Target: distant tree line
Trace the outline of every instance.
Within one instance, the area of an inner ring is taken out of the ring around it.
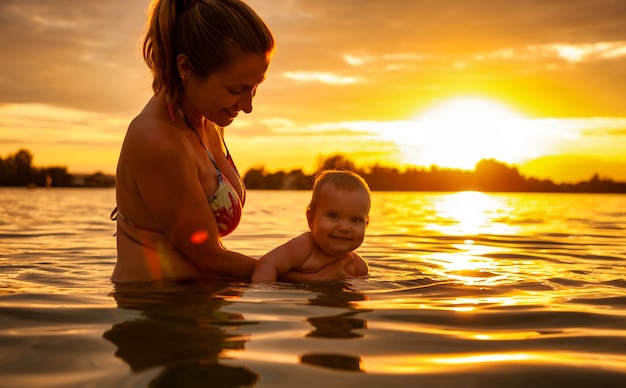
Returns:
[[[492,159],[480,160],[473,171],[441,168],[434,166],[427,168],[410,167],[403,171],[393,168],[376,165],[364,168],[357,167],[353,162],[343,155],[338,154],[318,161],[317,172],[326,169],[344,169],[358,173],[366,180],[373,191],[441,191],[450,192],[470,190],[488,192],[562,192],[585,193],[626,193],[626,182],[617,182],[609,178],[603,178],[596,174],[587,181],[557,184],[551,181],[525,177],[521,175],[517,168]],[[79,187],[115,187],[115,177],[98,172],[91,174],[69,174],[66,167],[32,167],[33,156],[28,150],[22,149],[4,159],[0,158],[0,186]],[[244,183],[249,190],[307,190],[311,188],[315,174],[306,174],[300,169],[270,173],[263,167],[249,169],[244,176]]]
[[[98,172],[92,174],[69,174],[66,167],[42,167],[40,168],[32,166],[33,156],[28,150],[21,149],[14,154],[9,155],[4,159],[0,158],[0,186],[35,187],[115,187],[115,177]]]
[[[365,168],[359,168],[343,155],[335,155],[320,161],[317,171],[328,169],[344,169],[358,173],[366,180],[373,191],[441,191],[450,192],[470,190],[488,192],[562,192],[585,193],[626,193],[626,182],[616,182],[611,179],[599,177],[597,173],[588,181],[576,183],[567,183],[557,184],[551,181],[525,177],[521,175],[517,168],[492,159],[480,160],[473,171],[454,169],[446,169],[435,166],[428,168],[420,168],[410,167],[402,172],[397,169],[378,165]],[[251,169],[243,176],[247,189],[284,190],[303,190],[311,188],[314,175],[307,175],[302,170],[280,171],[271,174],[262,167]]]

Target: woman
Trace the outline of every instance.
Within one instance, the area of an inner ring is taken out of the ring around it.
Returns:
[[[256,262],[253,258],[228,250],[222,245],[221,238],[234,230],[239,222],[245,198],[245,187],[226,146],[223,128],[229,125],[240,111],[250,114],[256,89],[264,79],[274,47],[274,39],[268,28],[255,12],[240,0],[154,0],[151,5],[148,27],[143,46],[144,59],[153,73],[153,96],[141,112],[130,124],[119,157],[116,180],[117,213],[117,242],[118,258],[112,277],[113,283],[137,282],[200,277],[211,275],[249,281]],[[351,264],[350,256],[342,262],[312,274],[289,273],[281,280],[300,281],[316,281],[328,279],[342,279],[348,276],[345,267]]]

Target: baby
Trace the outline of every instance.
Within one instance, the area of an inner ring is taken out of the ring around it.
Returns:
[[[316,272],[325,266],[348,255],[354,256],[354,261],[345,268],[350,277],[360,277],[368,274],[368,266],[362,257],[353,251],[362,244],[368,223],[371,200],[369,187],[363,178],[350,171],[326,170],[317,175],[314,183],[311,201],[306,211],[306,215],[310,231],[304,233],[277,247],[260,258],[256,265],[251,282],[273,282],[289,271],[308,272]]]

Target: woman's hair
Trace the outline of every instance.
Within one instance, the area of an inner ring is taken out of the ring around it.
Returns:
[[[370,195],[370,189],[366,181],[359,175],[353,172],[346,170],[323,170],[315,176],[311,201],[307,208],[307,212],[313,212],[320,196],[321,188],[325,185],[330,184],[334,185],[338,189],[347,191],[364,190]]]
[[[244,53],[259,54],[269,59],[273,52],[275,44],[271,31],[259,16],[247,5],[239,0],[152,0],[149,10],[148,23],[143,45],[143,58],[153,73],[152,89],[155,93],[164,92],[171,101],[178,104],[182,89],[182,82],[177,67],[177,58],[179,54],[187,55],[193,73],[200,77],[205,77],[232,64],[237,56]]]

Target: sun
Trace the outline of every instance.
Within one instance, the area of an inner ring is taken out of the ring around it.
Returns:
[[[405,123],[402,128],[396,128],[388,134],[401,150],[404,164],[425,166],[434,165],[446,168],[473,169],[479,160],[492,158],[505,163],[516,163],[539,154],[543,149],[542,141],[537,137],[537,131],[532,128],[530,120],[499,102],[479,97],[459,97],[442,102],[424,111]]]

